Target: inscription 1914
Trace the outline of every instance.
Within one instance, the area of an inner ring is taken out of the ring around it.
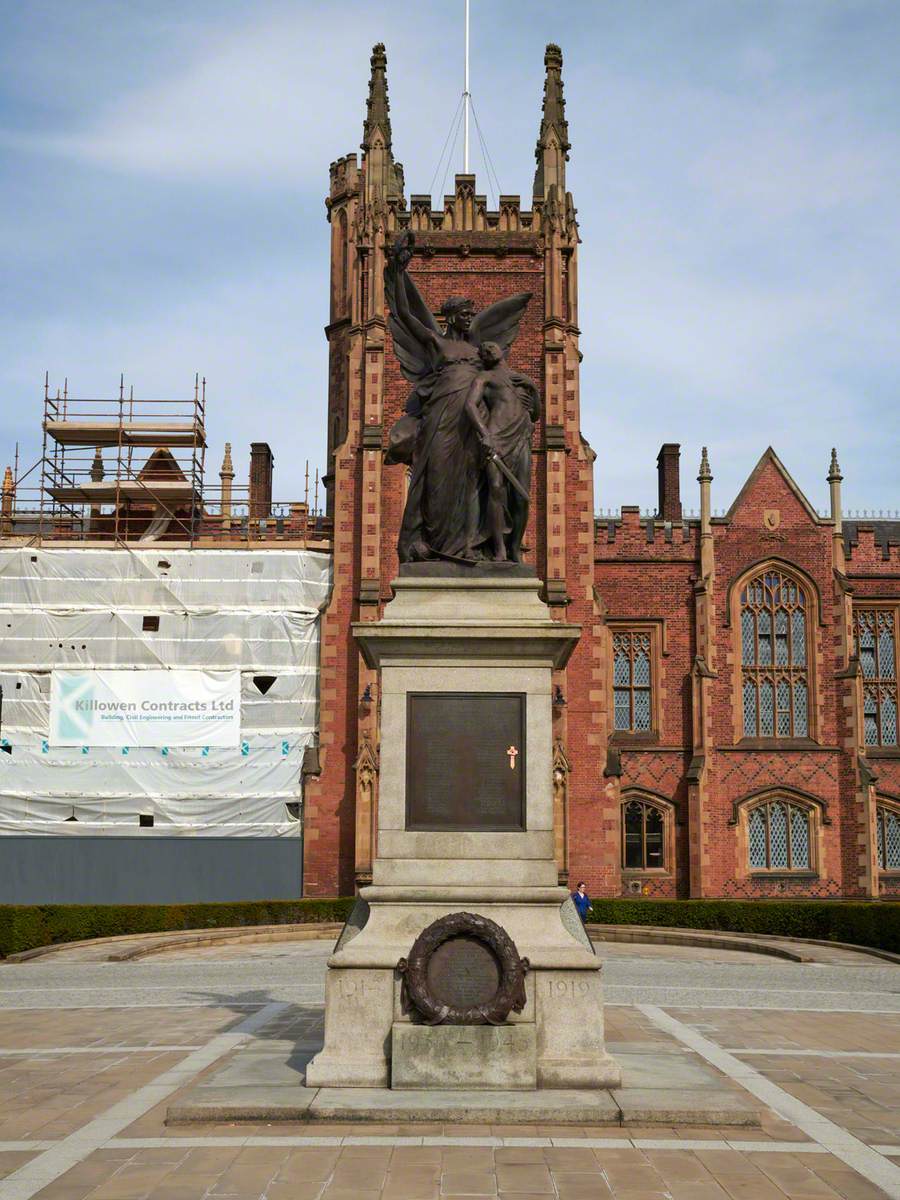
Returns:
[[[480,831],[512,831],[524,829],[525,746],[524,741],[525,695],[505,693],[408,693],[406,792],[408,830]]]

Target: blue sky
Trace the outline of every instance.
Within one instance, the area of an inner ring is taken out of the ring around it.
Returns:
[[[596,452],[596,507],[655,506],[655,455],[662,441],[682,442],[682,496],[694,507],[700,445],[710,446],[715,508],[725,508],[769,442],[818,508],[826,507],[829,447],[838,446],[846,508],[899,508],[900,282],[900,5],[894,0],[516,0],[473,0],[472,92],[503,191],[530,195],[546,41],[562,44],[572,150],[568,173],[581,225],[582,424]],[[249,441],[269,440],[275,449],[275,498],[301,495],[303,461],[324,465],[328,232],[323,204],[330,160],[359,147],[371,43],[386,42],[395,152],[405,167],[408,193],[427,191],[461,89],[462,2],[275,3],[264,0],[1,0],[0,5],[0,468],[18,440],[23,467],[38,457],[43,372],[79,395],[115,394],[121,370],[140,396],[189,396],[195,369],[208,377],[209,471],[217,471],[224,441],[232,440],[238,480],[246,477]],[[476,142],[474,161],[482,191],[488,184]]]

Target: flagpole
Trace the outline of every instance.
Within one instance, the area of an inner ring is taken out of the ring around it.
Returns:
[[[470,105],[469,72],[470,17],[470,0],[465,0],[465,56],[464,79],[464,173],[469,174],[469,111]]]

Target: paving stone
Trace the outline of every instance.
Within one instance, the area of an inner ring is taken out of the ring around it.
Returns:
[[[527,1191],[552,1195],[554,1188],[549,1169],[544,1164],[497,1164],[496,1169],[497,1186],[500,1191]]]
[[[487,1196],[497,1195],[497,1181],[493,1172],[486,1172],[455,1170],[443,1172],[441,1180],[441,1195],[456,1194]]]
[[[660,1123],[671,1125],[744,1126],[758,1126],[760,1122],[760,1105],[754,1098],[736,1090],[718,1091],[707,1088],[700,1090],[672,1090],[660,1088],[623,1088],[613,1093],[621,1111],[623,1124],[630,1125]]]

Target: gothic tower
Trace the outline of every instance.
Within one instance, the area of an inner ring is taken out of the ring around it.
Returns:
[[[406,204],[402,166],[394,160],[384,45],[374,46],[360,158],[352,153],[332,163],[327,207],[331,230],[327,505],[334,522],[334,592],[322,625],[320,747],[317,761],[309,763],[305,789],[304,888],[311,895],[347,894],[370,877],[378,796],[379,692],[377,673],[365,667],[352,636],[351,623],[378,620],[398,569],[396,543],[404,499],[405,471],[383,463],[390,425],[402,414],[409,386],[400,374],[387,330],[383,283],[385,248],[404,229],[414,230],[417,244],[409,270],[435,315],[449,295],[466,295],[479,309],[513,292],[530,291],[533,297],[510,355],[510,365],[541,382],[543,415],[535,430],[531,514],[525,544],[555,615],[582,623],[586,635],[556,683],[554,793],[557,797],[558,868],[564,877],[569,851],[577,841],[578,807],[589,802],[586,759],[607,742],[589,700],[593,681],[603,677],[590,632],[598,620],[593,593],[593,453],[580,433],[576,212],[565,182],[569,146],[559,46],[548,45],[531,209],[523,208],[519,195],[501,194],[497,210],[490,210],[473,174],[460,174],[438,208],[427,195],[413,193]]]

